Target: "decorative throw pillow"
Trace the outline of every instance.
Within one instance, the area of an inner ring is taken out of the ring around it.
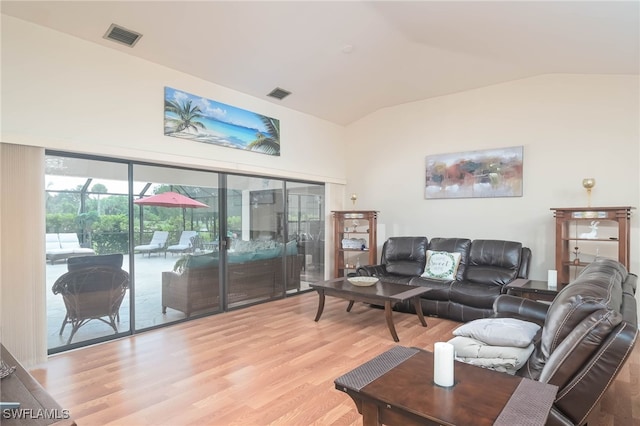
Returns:
[[[453,331],[453,335],[467,337],[495,346],[508,346],[524,348],[528,346],[532,343],[533,339],[540,328],[538,324],[513,318],[486,318],[472,321],[465,324],[459,327]]]
[[[421,277],[445,280],[454,280],[460,262],[461,254],[456,252],[451,253],[451,252],[427,250],[427,257],[425,270]]]

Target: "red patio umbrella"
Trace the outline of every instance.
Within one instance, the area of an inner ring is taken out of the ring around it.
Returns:
[[[135,200],[134,199],[134,204],[173,208],[183,208],[183,230],[186,226],[185,217],[185,208],[205,208],[210,207],[203,203],[178,193],[172,192],[166,192]]]
[[[210,206],[203,203],[178,193],[172,192],[167,192],[135,200],[134,203],[142,205],[147,205],[165,207],[198,208],[205,208]]]

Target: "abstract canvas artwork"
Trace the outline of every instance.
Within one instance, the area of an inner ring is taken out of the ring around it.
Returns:
[[[468,198],[481,197],[485,198],[494,197],[518,197],[522,195],[523,169],[523,147],[514,147],[426,156],[426,174],[425,199],[432,199]]]
[[[279,120],[181,91],[165,86],[164,119],[164,135],[260,153],[276,156],[280,156],[280,125]]]

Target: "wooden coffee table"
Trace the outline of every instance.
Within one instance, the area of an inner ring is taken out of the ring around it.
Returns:
[[[454,386],[445,388],[433,384],[433,353],[415,348],[396,346],[335,380],[335,388],[346,393],[353,399],[359,412],[363,417],[363,425],[439,425],[510,426],[518,424],[544,425],[556,396],[558,388],[552,385],[486,369],[456,361],[454,368]]]
[[[355,301],[385,306],[384,307],[386,320],[388,327],[395,342],[399,341],[392,318],[392,305],[412,298],[416,313],[423,327],[427,326],[422,310],[420,302],[420,296],[430,290],[429,288],[390,283],[381,281],[372,286],[367,287],[355,286],[350,283],[345,277],[310,284],[310,287],[316,290],[319,296],[319,303],[315,321],[318,322],[323,312],[326,295],[345,299],[350,301],[346,311],[349,313]]]

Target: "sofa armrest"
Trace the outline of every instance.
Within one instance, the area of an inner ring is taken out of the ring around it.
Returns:
[[[520,319],[533,322],[543,326],[544,324],[549,306],[548,304],[516,296],[508,295],[501,295],[496,298],[493,305],[494,313],[494,317],[507,317]]]
[[[532,254],[531,250],[527,247],[522,247],[521,254],[521,262],[517,278],[528,278],[531,259]]]
[[[368,265],[359,267],[356,271],[357,276],[379,276],[377,277],[383,276],[387,274],[385,265]]]
[[[181,277],[181,274],[173,271],[163,271],[162,274],[162,289],[164,290],[168,290],[170,286],[179,281]]]

